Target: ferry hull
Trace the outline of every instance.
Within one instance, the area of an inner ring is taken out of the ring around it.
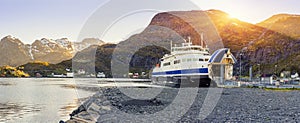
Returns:
[[[152,82],[155,84],[167,86],[172,87],[215,87],[216,85],[209,77],[208,75],[202,75],[198,76],[181,76],[163,77],[152,77]]]

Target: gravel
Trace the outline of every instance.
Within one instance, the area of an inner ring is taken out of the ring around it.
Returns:
[[[187,100],[180,100],[179,105],[167,113],[162,115],[157,116],[155,114],[164,110],[173,103],[179,92],[179,88],[166,88],[155,98],[148,100],[141,100],[133,99],[125,95],[117,88],[102,88],[92,97],[83,103],[81,107],[74,111],[72,115],[89,121],[106,122],[184,122],[300,122],[300,99],[299,97],[300,91],[289,91],[285,92],[277,91],[266,91],[262,89],[246,88],[224,88],[216,106],[210,114],[203,120],[199,120],[198,117],[203,103],[208,91],[208,88],[199,88],[195,99],[191,107],[186,111],[178,111],[182,107],[186,106]],[[176,115],[172,117],[177,111],[182,114],[183,116]],[[68,120],[67,122],[72,122],[77,120]],[[139,118],[139,116],[143,116],[146,118]],[[142,90],[146,88],[138,88]],[[191,96],[188,93],[187,96]]]

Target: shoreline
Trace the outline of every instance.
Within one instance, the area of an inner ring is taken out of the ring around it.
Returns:
[[[221,121],[226,122],[277,122],[300,121],[300,117],[299,107],[300,99],[298,99],[299,91],[289,91],[284,93],[276,91],[269,91],[257,88],[223,88],[223,92],[221,93],[221,97],[217,105],[209,116],[201,122],[215,122]],[[180,88],[165,88],[163,92],[156,97],[150,100],[134,100],[123,94],[116,87],[111,87],[107,88],[102,88],[95,94],[86,101],[72,113],[73,118],[65,122],[68,123],[72,123],[77,122],[81,119],[94,122],[92,117],[90,117],[90,113],[93,113],[93,116],[97,116],[97,122],[123,122],[131,119],[119,114],[124,113],[136,115],[151,115],[162,110],[167,106],[171,104],[174,98],[177,94]],[[191,108],[180,118],[178,122],[200,122],[197,118],[207,92],[209,88],[199,88],[198,94]],[[171,120],[163,117],[153,117],[153,119],[166,119],[161,122],[167,122]],[[116,118],[108,117],[113,115],[118,117]],[[143,90],[144,88],[133,88]],[[283,114],[287,118],[282,118]],[[140,121],[143,119],[138,119],[135,121]],[[86,111],[85,107],[88,107]]]

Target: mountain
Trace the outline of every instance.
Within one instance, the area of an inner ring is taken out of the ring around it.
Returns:
[[[8,65],[15,66],[22,64],[24,64],[31,60],[30,54],[28,48],[29,50],[29,46],[24,44],[18,39],[11,36],[5,36],[0,42],[0,66]]]
[[[73,55],[73,48],[71,43],[67,38],[55,40],[43,38],[44,39],[38,40],[37,40],[30,45],[30,47],[29,52],[31,53],[30,56],[31,57],[33,61],[42,61],[52,63],[58,63],[65,60],[71,59]]]
[[[273,30],[246,22],[241,21],[235,18],[231,18],[227,13],[217,10],[208,10],[206,11],[178,11],[158,13],[152,20],[148,27],[141,33],[133,36],[126,40],[123,44],[138,42],[142,44],[146,42],[163,42],[169,40],[175,41],[184,39],[188,40],[188,37],[191,37],[193,44],[200,44],[201,40],[200,35],[202,32],[204,35],[204,40],[208,40],[206,42],[212,53],[217,49],[214,48],[218,45],[220,46],[217,41],[222,40],[224,47],[230,48],[233,54],[239,59],[240,59],[242,53],[242,58],[243,73],[247,74],[249,66],[253,66],[254,72],[257,73],[268,73],[273,73],[275,68],[274,66],[277,65],[277,69],[276,73],[285,70],[297,71],[300,72],[300,66],[297,61],[300,57],[300,41],[289,36]],[[240,68],[236,64],[235,69]],[[235,74],[239,74],[236,71]]]
[[[227,13],[217,10],[208,10],[206,11],[192,11],[166,12],[160,13],[155,16],[152,20],[151,25],[161,26],[173,30],[183,37],[191,36],[192,40],[194,44],[199,44],[200,40],[200,34],[195,30],[203,30],[204,34],[204,37],[208,37],[207,40],[216,40],[209,36],[213,31],[205,32],[205,30],[213,30],[208,27],[204,28],[200,28],[208,24],[213,23],[217,32],[220,36],[225,47],[230,48],[235,55],[238,59],[241,58],[239,54],[243,54],[242,59],[243,68],[245,74],[250,65],[254,67],[254,71],[257,72],[258,70],[257,64],[261,64],[263,74],[264,73],[272,73],[275,64],[279,64],[280,68],[278,68],[279,70],[288,69],[291,67],[283,61],[288,58],[293,54],[298,54],[300,46],[300,41],[292,38],[291,37],[269,29],[238,20],[239,19],[231,18]],[[204,18],[206,15],[210,18],[209,20]],[[300,69],[298,66],[296,70]],[[209,46],[210,49],[213,46]]]
[[[282,33],[260,26],[238,20],[234,18],[230,18],[227,13],[217,10],[208,10],[206,11],[176,11],[159,13],[153,17],[152,21],[144,31],[138,34],[133,35],[126,40],[116,45],[106,45],[102,47],[92,46],[76,54],[76,55],[73,59],[73,69],[75,64],[75,68],[80,69],[85,69],[90,72],[97,72],[102,71],[111,76],[111,68],[116,68],[116,73],[126,74],[128,70],[132,72],[143,71],[150,71],[163,55],[170,52],[170,44],[171,40],[175,44],[181,43],[188,40],[190,38],[193,44],[201,44],[201,34],[204,34],[205,45],[208,45],[212,54],[219,47],[223,46],[231,49],[231,51],[238,59],[242,59],[243,74],[247,75],[249,66],[253,66],[254,73],[273,73],[277,64],[276,73],[285,70],[297,71],[300,72],[300,66],[298,62],[300,59],[300,41]],[[236,75],[239,67],[237,63],[234,70]],[[67,63],[71,63],[70,59]]]
[[[93,45],[100,45],[98,46],[105,44],[105,42],[97,38],[85,38],[87,39],[83,39],[83,41],[79,42],[73,42],[73,45],[74,49],[76,52],[81,51]]]
[[[43,76],[51,75],[52,73],[59,74],[66,74],[68,69],[72,69],[76,73],[80,70],[84,70],[88,74],[94,74],[98,72],[104,72],[107,77],[113,77],[111,71],[112,65],[111,67],[114,51],[119,47],[115,44],[105,44],[100,46],[98,45],[93,45],[83,50],[78,52],[71,60],[67,60],[57,64],[46,64],[41,62],[29,63],[21,66],[25,72],[30,74],[33,78],[37,72]],[[165,49],[153,46],[149,46],[139,50],[135,53],[130,61],[129,68],[129,72],[149,72],[153,65],[155,65],[164,54],[169,53]],[[150,69],[146,67],[150,65]],[[122,71],[122,69],[115,69],[118,70]]]
[[[101,45],[92,45],[85,49],[81,51],[77,52],[73,59],[67,60],[57,64],[44,64],[43,62],[39,62],[29,63],[23,65],[20,67],[24,67],[24,71],[30,74],[30,76],[35,76],[36,73],[39,73],[44,76],[51,75],[52,73],[59,74],[65,74],[67,73],[67,69],[72,69],[75,71],[83,70],[87,73],[92,73],[96,71],[103,72],[105,72],[106,75],[110,76],[110,62],[112,54],[116,45],[114,44],[105,44]]]
[[[56,39],[58,40],[46,39],[44,38],[40,40],[36,40],[31,46],[32,46],[32,51],[31,51],[34,57],[34,60],[47,62],[55,64],[67,60],[71,59],[77,52],[85,49],[92,45],[100,45],[104,44],[104,42],[96,38],[89,38],[85,39],[81,42],[72,42],[67,39],[68,38]]]
[[[300,39],[300,30],[297,28],[300,27],[300,15],[286,14],[277,14],[279,15],[275,15],[257,24],[259,26],[267,28],[274,31],[279,32],[286,35],[291,37],[293,38]]]
[[[13,66],[17,66],[28,63],[29,62],[37,61],[48,62],[54,64],[59,63],[61,62],[72,58],[76,52],[80,51],[92,45],[100,45],[104,44],[104,42],[100,40],[95,38],[91,38],[85,39],[81,42],[72,42],[70,41],[66,38],[57,39],[55,40],[51,39],[43,38],[39,40],[35,40],[32,44],[25,44],[20,40],[11,36],[6,36],[1,40],[0,45],[0,66],[8,65]]]
[[[100,46],[98,45],[93,45],[77,53],[72,60],[72,67],[74,71],[77,71],[81,69],[87,72],[88,73],[92,73],[94,74],[98,72],[104,72],[106,75],[107,76],[111,77],[111,71],[110,73],[111,67],[111,63],[112,55],[116,46],[116,44],[105,44]]]

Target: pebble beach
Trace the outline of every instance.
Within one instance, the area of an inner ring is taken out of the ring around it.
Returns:
[[[179,112],[180,107],[186,106],[186,100],[180,100],[177,108],[171,109],[168,114],[156,116],[155,113],[161,112],[174,102],[174,100],[178,94],[180,88],[165,88],[154,98],[147,100],[139,100],[131,98],[124,94],[117,87],[111,87],[109,88],[102,88],[97,91],[97,93],[88,99],[77,109],[71,114],[70,120],[66,121],[67,123],[86,122],[299,122],[300,120],[300,101],[299,97],[300,91],[270,91],[262,89],[250,88],[224,88],[220,94],[220,98],[210,114],[203,120],[199,120],[199,114],[206,96],[209,88],[199,88],[196,96],[192,104],[180,117],[176,117],[174,114]],[[144,116],[146,117],[137,119],[135,116]],[[143,90],[148,88],[134,88]]]

